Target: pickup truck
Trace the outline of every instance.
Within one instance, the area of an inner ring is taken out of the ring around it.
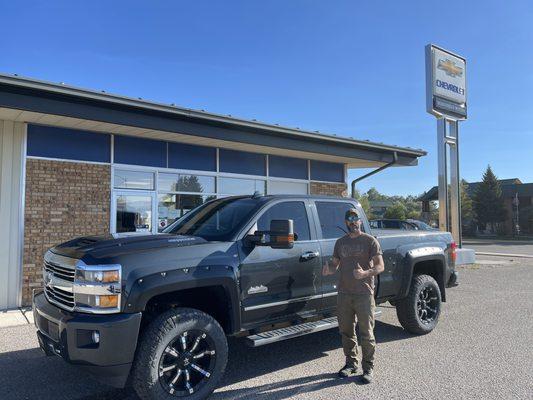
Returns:
[[[363,230],[377,237],[383,250],[385,269],[375,283],[376,303],[389,302],[395,306],[400,323],[408,332],[425,335],[436,327],[441,311],[441,302],[446,302],[446,288],[456,285],[455,246],[449,233],[436,231],[372,231],[359,203],[353,199],[312,196],[282,195],[224,197],[210,201],[189,212],[159,234],[113,234],[78,238],[53,247],[44,255],[44,290],[33,294],[33,309],[39,343],[45,354],[59,356],[116,387],[131,385],[142,399],[166,399],[173,396],[189,399],[204,399],[213,392],[225,371],[228,354],[227,336],[241,336],[253,347],[336,327],[337,276],[322,276],[322,265],[331,259],[336,240],[345,234],[344,214],[347,209],[355,207],[363,217]]]

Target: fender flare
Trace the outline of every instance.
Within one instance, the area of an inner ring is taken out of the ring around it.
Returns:
[[[442,302],[446,301],[445,285],[446,275],[446,257],[442,248],[433,246],[431,247],[426,247],[409,250],[406,254],[403,261],[404,265],[404,272],[402,275],[402,280],[399,292],[396,299],[401,299],[407,297],[413,276],[415,265],[420,262],[425,261],[433,261],[439,263],[438,272],[441,276],[441,279],[436,279],[441,293]]]
[[[145,311],[147,303],[154,297],[163,294],[189,289],[199,289],[207,287],[222,287],[226,294],[230,303],[229,317],[230,323],[230,333],[235,333],[239,331],[241,326],[240,309],[240,300],[237,279],[233,266],[203,266],[202,267],[186,268],[169,271],[165,273],[156,273],[136,279],[126,297],[124,308],[128,313]]]

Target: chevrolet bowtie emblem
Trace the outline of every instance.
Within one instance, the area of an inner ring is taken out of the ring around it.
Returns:
[[[452,61],[448,59],[445,60],[439,59],[438,63],[437,68],[443,70],[448,75],[452,77],[461,77],[463,73],[463,68],[462,68],[458,66]]]

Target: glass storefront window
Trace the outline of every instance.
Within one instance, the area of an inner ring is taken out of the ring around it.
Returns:
[[[218,193],[225,195],[234,195],[253,194],[257,191],[261,194],[265,194],[266,190],[266,180],[251,179],[233,178],[223,177],[219,177],[218,182],[219,188]]]
[[[193,209],[209,200],[213,199],[217,196],[211,195],[213,196],[182,194],[160,194],[158,197],[158,231],[161,231],[172,223],[177,219],[181,217]]]
[[[114,172],[114,187],[122,189],[133,189],[154,190],[154,173],[150,172],[135,171],[121,170],[116,169]]]
[[[152,224],[152,196],[148,194],[149,195],[126,194],[128,195],[120,195],[116,196],[116,233],[127,232],[151,232]]]
[[[272,180],[269,181],[268,194],[304,194],[304,195],[308,193],[308,185],[307,183],[288,181],[276,181]]]
[[[177,174],[159,173],[158,187],[159,191],[180,192],[215,193],[215,177],[211,176],[194,175],[184,174]]]

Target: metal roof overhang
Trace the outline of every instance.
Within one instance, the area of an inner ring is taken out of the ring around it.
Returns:
[[[418,158],[427,154],[424,150],[393,146],[273,125],[157,103],[36,80],[0,74],[0,118],[24,122],[147,137],[151,138],[265,153],[344,163],[350,168],[379,167],[391,161],[395,151],[398,156],[397,166],[417,166]]]

